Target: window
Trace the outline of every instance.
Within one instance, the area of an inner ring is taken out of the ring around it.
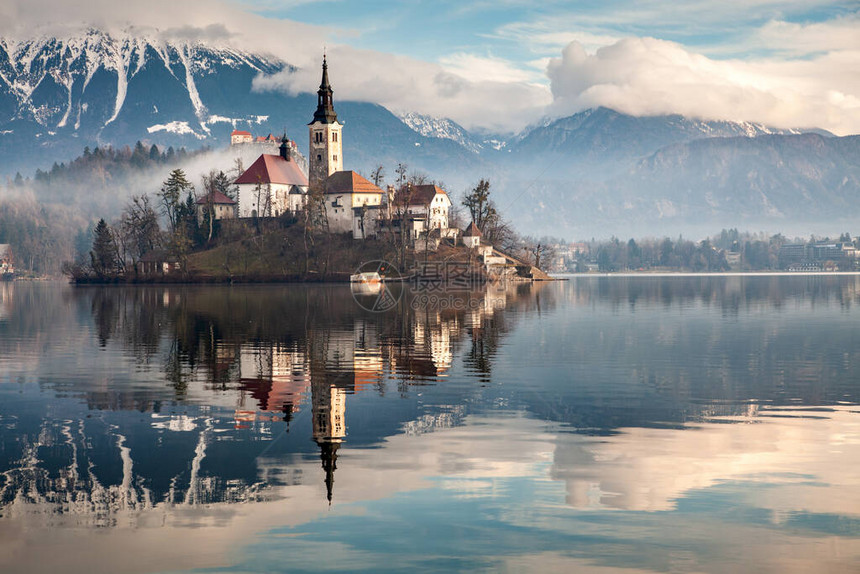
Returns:
[[[333,155],[333,161],[336,162],[338,161],[338,157],[337,155]]]
[[[315,143],[323,143],[323,133],[319,131],[315,132],[315,140],[314,138]]]
[[[338,136],[337,132],[333,132],[332,135],[332,142],[337,142],[338,140]]]
[[[317,155],[317,161],[321,161],[322,157],[321,159],[321,155]]]

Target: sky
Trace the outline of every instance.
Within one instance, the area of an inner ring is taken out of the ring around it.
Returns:
[[[0,32],[8,37],[85,25],[158,29],[163,34],[214,39],[245,49],[274,53],[300,70],[260,79],[257,88],[296,92],[316,90],[322,51],[327,50],[336,98],[377,102],[396,112],[414,111],[453,119],[468,128],[502,133],[515,131],[547,117],[559,117],[600,105],[637,115],[679,113],[694,117],[758,122],[779,127],[820,127],[841,135],[860,133],[860,1],[812,0],[690,0],[682,3],[650,0],[545,0],[538,6],[531,0],[233,0],[155,0],[121,3],[110,0],[5,0],[0,8]]]

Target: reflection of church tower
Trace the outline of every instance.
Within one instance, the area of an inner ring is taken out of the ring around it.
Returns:
[[[336,469],[337,451],[345,436],[345,402],[346,394],[345,390],[321,382],[313,384],[312,393],[313,421],[313,439],[320,446],[322,466],[326,474],[325,482],[327,490],[327,498],[330,503],[332,498],[334,479],[334,473]]]
[[[321,183],[332,173],[343,170],[343,161],[341,135],[342,125],[337,120],[337,115],[333,107],[332,89],[329,83],[326,59],[324,55],[322,79],[318,92],[318,107],[314,114],[313,120],[309,125],[310,148],[309,153],[309,182],[311,186]]]

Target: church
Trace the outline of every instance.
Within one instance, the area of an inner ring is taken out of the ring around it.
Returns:
[[[333,90],[329,80],[327,60],[324,55],[316,110],[309,125],[308,172],[306,177],[291,154],[294,143],[283,137],[279,155],[263,154],[234,182],[239,188],[238,217],[277,217],[285,213],[295,213],[305,208],[308,192],[319,192],[323,194],[329,230],[334,233],[351,233],[355,239],[362,239],[375,235],[386,217],[390,218],[392,205],[396,204],[393,187],[385,191],[355,171],[343,169],[343,124],[339,122],[333,100]],[[427,196],[427,206],[418,205],[406,211],[412,219],[422,219],[422,229],[447,227],[450,202],[443,190],[433,186],[432,193],[410,193],[410,205]]]

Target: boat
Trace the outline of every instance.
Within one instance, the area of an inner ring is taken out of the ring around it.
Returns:
[[[365,295],[378,294],[384,286],[384,281],[378,272],[365,272],[355,274],[350,276],[350,286],[353,293]]]
[[[361,273],[357,273],[350,276],[350,283],[352,284],[373,285],[382,284],[383,280],[381,276],[378,272],[363,272]]]

